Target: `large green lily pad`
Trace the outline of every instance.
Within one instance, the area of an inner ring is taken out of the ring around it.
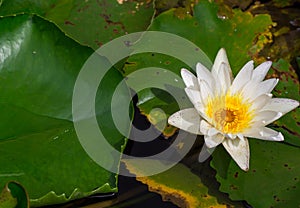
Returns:
[[[74,129],[72,118],[72,96],[75,80],[83,64],[93,52],[90,48],[82,46],[66,36],[54,25],[36,16],[24,15],[18,15],[14,17],[0,18],[0,122],[0,186],[2,187],[9,181],[16,181],[23,185],[30,198],[31,206],[37,206],[64,202],[97,193],[117,192],[117,182],[116,175],[104,169],[94,162],[86,153],[80,144]],[[117,70],[110,70],[100,84],[98,92],[96,111],[99,125],[109,143],[118,150],[122,152],[125,140],[112,123],[110,102],[114,89],[122,78]],[[123,85],[124,94],[128,93],[127,87]],[[119,166],[119,160],[116,158],[115,165]]]
[[[207,1],[201,1],[193,7],[193,15],[180,13],[175,9],[170,10],[160,15],[154,20],[149,29],[173,33],[185,38],[193,42],[212,60],[214,60],[216,53],[221,47],[225,48],[234,74],[236,74],[249,59],[251,55],[259,52],[261,48],[253,48],[253,45],[259,45],[267,42],[267,33],[272,23],[270,16],[262,14],[254,16],[248,12],[243,12],[238,9],[220,12],[217,4]]]
[[[55,23],[59,28],[69,36],[83,45],[87,45],[95,49],[99,48],[100,46],[113,39],[122,35],[133,32],[146,30],[150,23],[154,12],[152,1],[142,0],[135,0],[131,1],[117,0],[112,1],[102,0],[91,0],[87,1],[77,0],[52,0],[48,1],[22,0],[3,0],[0,10],[0,16],[4,16],[18,14],[22,13],[37,14],[50,21]]]

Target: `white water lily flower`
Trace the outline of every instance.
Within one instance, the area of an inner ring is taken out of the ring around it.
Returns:
[[[186,69],[181,69],[181,75],[186,86],[185,91],[194,107],[178,111],[169,117],[168,123],[174,126],[194,134],[204,135],[205,143],[208,148],[213,148],[222,143],[224,147],[241,169],[247,171],[249,168],[249,162],[250,154],[248,141],[246,137],[250,137],[264,140],[275,141],[283,141],[284,138],[282,134],[265,126],[278,119],[285,114],[298,106],[299,102],[291,99],[279,98],[272,98],[271,92],[279,80],[274,78],[263,81],[272,63],[268,61],[261,64],[254,69],[253,60],[246,63],[236,77],[233,79],[231,69],[224,49],[220,49],[213,65],[211,72],[199,62],[196,67],[197,77]]]

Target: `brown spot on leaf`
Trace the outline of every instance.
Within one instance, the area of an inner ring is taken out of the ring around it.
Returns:
[[[238,177],[238,173],[237,171],[234,175],[235,179],[236,178]]]
[[[281,200],[277,197],[279,196],[274,195],[273,197],[276,202],[279,202]]]
[[[237,189],[239,188],[234,185],[230,185],[230,189],[233,190],[239,190]]]
[[[113,29],[113,31],[115,34],[119,34],[119,31],[117,29]]]
[[[101,47],[103,44],[104,43],[97,41],[99,40],[95,40],[95,43],[99,46]]]
[[[66,24],[64,25],[68,25],[75,26],[75,24],[68,20],[67,19],[64,23]]]
[[[116,22],[111,20],[110,17],[111,19],[111,15],[103,13],[99,15],[101,16],[99,17],[102,17],[107,24],[107,25],[112,26],[118,26],[125,32],[126,32],[125,29],[125,27],[123,23],[119,21]]]

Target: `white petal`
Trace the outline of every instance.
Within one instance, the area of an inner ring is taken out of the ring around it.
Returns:
[[[200,80],[205,80],[210,86],[210,88],[213,88],[214,86],[214,80],[210,71],[204,66],[200,63],[197,63],[196,68],[197,77],[200,83]]]
[[[257,66],[253,72],[252,77],[252,79],[254,79],[260,82],[261,81],[264,79],[272,64],[272,62],[271,61],[268,61],[264,62],[258,66]]]
[[[199,90],[195,90],[192,88],[185,88],[185,91],[190,100],[194,105],[198,102],[201,102],[201,95]]]
[[[205,114],[204,109],[204,107],[202,103],[200,102],[198,102],[194,104],[195,109],[196,109],[201,116],[205,118],[203,115]]]
[[[220,130],[219,132],[216,128],[210,128],[207,135],[210,136],[216,136],[214,135],[220,134]]]
[[[199,90],[198,80],[197,79],[195,75],[186,69],[182,68],[184,69],[181,69],[181,75],[184,82],[186,86],[187,87],[191,88],[195,90]]]
[[[256,114],[253,120],[254,122],[258,122],[264,124],[262,125],[267,125],[271,123],[276,120],[282,116],[282,113],[274,111],[270,111],[272,110],[268,111],[261,111]]]
[[[200,125],[200,130],[202,134],[206,135],[210,136],[208,137],[214,136],[221,133],[219,132],[221,131],[219,131],[210,124],[204,120],[201,120]]]
[[[249,162],[250,154],[248,141],[246,138],[242,139],[237,138],[235,139],[225,139],[222,144],[227,151],[238,165],[239,167],[245,171],[247,171],[249,168]]]
[[[221,134],[217,134],[212,136],[206,135],[204,135],[204,137],[205,143],[208,148],[212,148],[217,146],[221,143],[223,142],[224,138],[225,137]]]
[[[215,95],[222,95],[225,90],[223,89],[220,82],[218,77],[214,77],[214,88],[213,88]]]
[[[213,97],[213,93],[211,88],[210,88],[208,83],[206,81],[202,80],[199,83],[201,98],[202,103],[205,104],[207,101],[208,97]]]
[[[277,84],[279,80],[274,78],[273,79],[269,79],[262,82],[258,85],[259,92],[258,93],[259,95],[264,94],[270,93],[274,88]]]
[[[173,114],[168,118],[168,122],[169,124],[181,129],[194,134],[201,134],[200,129],[200,124],[201,118],[197,112],[194,108],[189,108],[177,112]]]
[[[262,110],[270,110],[275,111],[283,113],[281,114],[283,115],[296,108],[299,106],[299,102],[295,100],[284,98],[274,98],[270,100],[269,103],[264,106]]]
[[[253,65],[253,61],[248,61],[250,62],[246,63],[237,75],[233,81],[232,85],[230,89],[231,94],[234,94],[239,91],[251,80],[254,66]]]
[[[258,129],[253,129],[253,131],[246,134],[245,135],[245,136],[259,139],[271,141],[283,141],[284,139],[283,135],[281,133],[269,128],[265,127],[262,127]]]
[[[194,104],[194,106],[199,115],[203,118],[208,121],[210,121],[210,120],[207,116],[204,111],[205,109],[202,103],[198,102],[199,103]]]
[[[224,63],[228,65],[229,66],[230,66],[229,63],[226,52],[224,48],[221,48],[218,52],[215,59],[212,69],[212,71],[211,71],[213,76],[216,77],[218,76],[219,72],[218,72],[222,63]],[[232,70],[229,67],[230,71]]]
[[[274,88],[278,82],[278,79],[269,79],[259,83],[258,84],[257,80],[250,80],[244,87],[242,91],[243,96],[248,99],[252,101],[256,99],[259,96],[265,94],[270,94],[270,93]]]
[[[231,70],[229,70],[229,66],[227,64],[223,63],[221,63],[220,68],[218,72],[218,78],[222,89],[221,91],[226,93],[229,88],[231,85],[232,77]]]
[[[259,82],[255,80],[249,80],[244,86],[241,91],[242,95],[243,95],[244,99],[249,99],[250,101],[254,101],[257,96],[256,96],[257,94]]]
[[[272,97],[273,96],[271,96],[268,94],[264,94],[259,96],[253,101],[252,107],[251,105],[251,110],[257,111],[261,111],[264,106],[269,103]]]
[[[235,139],[237,135],[235,134],[230,133],[226,134],[226,138],[227,137],[231,139]]]
[[[214,127],[208,123],[204,120],[201,120],[200,125],[200,130],[202,134],[207,135],[209,130],[210,129]]]
[[[200,92],[200,91],[189,88],[185,88],[185,91],[193,105],[194,105],[195,108],[198,112],[203,118],[208,119],[206,115],[205,114],[204,109],[205,109],[203,104],[202,102],[202,98]]]
[[[243,135],[241,134],[237,134],[238,138],[241,139],[245,139]]]

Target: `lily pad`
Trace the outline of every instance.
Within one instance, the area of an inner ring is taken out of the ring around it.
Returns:
[[[146,30],[150,23],[154,14],[154,10],[152,1],[144,0],[135,0],[131,1],[117,0],[113,1],[99,0],[91,0],[87,1],[77,0],[54,0],[46,1],[24,0],[3,0],[0,10],[0,16],[5,16],[23,13],[36,14],[54,23],[65,33],[69,36],[83,45],[86,45],[96,49],[107,42],[119,36],[138,31]]]
[[[213,61],[217,52],[221,47],[225,48],[233,71],[236,74],[246,62],[250,59],[250,55],[259,52],[259,48],[254,49],[252,45],[259,45],[267,42],[261,37],[266,37],[269,28],[272,24],[272,21],[269,15],[265,15],[263,14],[254,16],[248,12],[243,12],[239,9],[235,9],[221,13],[217,4],[207,1],[201,1],[193,7],[193,15],[187,14],[180,16],[175,9],[170,10],[160,15],[154,20],[149,29],[173,33],[185,38],[193,42]],[[248,52],[251,48],[251,53]]]
[[[179,163],[168,170],[162,173],[155,175],[147,177],[137,177],[137,180],[149,186],[148,187],[149,191],[155,192],[161,194],[164,201],[170,201],[180,207],[209,207],[213,208],[230,207],[235,207],[228,204],[220,203],[216,197],[209,194],[206,186],[202,182],[200,178],[194,174],[184,165]],[[130,160],[124,160],[125,164],[129,171],[133,174],[141,175],[144,170],[138,169],[134,165]],[[160,161],[157,161],[159,166]]]
[[[75,80],[83,64],[94,51],[90,48],[82,46],[66,36],[53,24],[37,16],[25,15],[19,15],[0,19],[0,101],[0,167],[0,185],[4,186],[9,181],[17,181],[25,188],[29,195],[31,206],[37,206],[60,203],[97,193],[117,192],[117,175],[102,168],[91,159],[82,147],[75,132],[72,119],[72,97]],[[115,88],[123,78],[117,70],[111,69],[100,84],[98,91],[96,110],[99,125],[109,143],[122,153],[126,139],[116,129],[112,121],[110,102]],[[127,87],[122,85],[120,89],[124,90],[123,94],[129,96]],[[119,166],[119,160],[115,158],[115,166]],[[107,158],[110,162],[113,158]],[[100,152],[102,147],[98,147]]]
[[[146,67],[153,66],[159,67],[175,73],[179,75],[181,68],[195,69],[196,62],[200,62],[209,68],[211,67],[211,62],[206,60],[205,55],[198,56],[193,66],[181,62],[177,59],[187,55],[194,57],[201,50],[208,56],[210,60],[214,60],[217,51],[222,47],[226,49],[231,66],[235,74],[239,71],[244,64],[261,50],[265,44],[269,42],[269,27],[273,24],[269,15],[259,15],[253,16],[248,12],[243,12],[237,9],[224,12],[224,14],[219,13],[217,4],[206,1],[201,1],[195,5],[191,16],[188,12],[183,13],[181,9],[172,9],[165,12],[155,18],[149,29],[150,30],[167,32],[175,34],[192,42],[195,44],[195,50],[183,51],[170,44],[165,47],[178,51],[182,54],[175,58],[168,54],[151,53],[146,55],[132,56],[127,60],[127,64],[124,68],[124,74],[126,75],[132,72]],[[175,128],[166,125],[166,119],[162,120],[162,112],[157,114],[150,114],[151,109],[160,108],[165,111],[167,117],[171,114],[179,110],[173,99],[166,99],[162,102],[161,97],[157,96],[148,89],[138,93],[139,99],[138,105],[140,109],[157,128],[164,133],[165,136],[170,136],[175,132]],[[152,79],[157,79],[157,74],[153,72]],[[165,130],[161,126],[166,126]]]
[[[300,190],[299,188],[300,184],[300,167],[299,162],[300,152],[300,148],[280,143],[249,139],[250,141],[251,156],[250,163],[250,170],[247,172],[242,171],[228,155],[224,148],[220,147],[217,148],[213,155],[212,165],[217,171],[217,180],[221,183],[220,190],[229,194],[230,198],[233,200],[245,200],[254,207],[272,207],[277,208],[281,207],[292,208],[300,206],[299,198]]]

